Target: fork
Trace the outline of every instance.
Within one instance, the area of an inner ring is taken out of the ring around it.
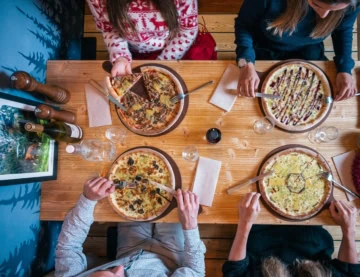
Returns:
[[[183,99],[191,93],[192,93],[205,87],[214,83],[214,81],[212,80],[208,82],[203,84],[196,88],[192,90],[185,94],[183,93],[177,95],[171,98],[170,101],[172,104],[176,104],[178,102]]]

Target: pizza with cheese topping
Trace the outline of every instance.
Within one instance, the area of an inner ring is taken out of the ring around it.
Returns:
[[[121,101],[121,99],[139,80],[142,76],[142,75],[138,73],[133,74],[121,76],[109,77],[108,76],[105,78],[105,82],[109,92],[113,97],[119,101]]]
[[[280,95],[280,99],[261,98],[262,106],[266,115],[272,118],[277,126],[285,130],[297,132],[303,132],[308,130],[321,123],[327,116],[332,106],[331,104],[326,103],[326,98],[331,96],[331,88],[328,80],[324,72],[314,65],[306,62],[298,61],[293,62],[287,62],[282,64],[271,71],[267,76],[262,86],[262,92],[267,94]]]
[[[115,192],[108,197],[110,203],[116,212],[127,219],[137,221],[146,221],[151,220],[161,215],[169,206],[172,200],[172,195],[164,190],[157,187],[153,182],[159,183],[174,189],[175,187],[175,178],[171,166],[165,157],[157,151],[147,148],[138,148],[130,150],[119,156],[113,164],[109,172],[109,179],[113,181],[116,187]],[[127,185],[119,186],[124,180]]]
[[[269,207],[281,216],[291,219],[300,220],[304,220],[317,214],[328,201],[331,195],[332,189],[332,183],[320,176],[320,173],[324,171],[331,172],[329,166],[323,157],[313,150],[300,147],[295,147],[281,151],[270,157],[263,165],[259,174],[273,171],[272,175],[266,177],[259,182],[259,188],[262,198]]]
[[[121,97],[120,101],[126,109],[126,111],[119,109],[117,111],[122,122],[133,132],[141,135],[152,136],[158,135],[167,131],[176,123],[180,116],[184,106],[184,101],[180,101],[176,103],[172,103],[170,99],[175,96],[184,92],[178,79],[168,70],[162,67],[154,66],[142,66],[140,75],[143,77],[147,97],[145,98],[139,95],[137,91],[129,90]]]

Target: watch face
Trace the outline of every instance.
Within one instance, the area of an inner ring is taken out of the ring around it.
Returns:
[[[239,59],[238,63],[238,67],[240,67],[240,68],[245,66],[247,63],[246,59]]]

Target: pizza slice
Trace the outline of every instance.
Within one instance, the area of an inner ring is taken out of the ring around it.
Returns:
[[[140,73],[133,73],[135,74],[121,76],[111,77],[107,76],[105,79],[105,82],[110,94],[116,99],[120,101],[121,98],[137,83],[142,76],[142,74]]]

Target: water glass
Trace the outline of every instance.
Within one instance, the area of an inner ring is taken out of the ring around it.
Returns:
[[[182,152],[182,156],[185,160],[194,162],[195,161],[199,158],[199,153],[196,147],[192,145],[185,147]]]
[[[273,119],[267,116],[255,121],[255,122],[253,126],[255,132],[259,134],[264,134],[269,132],[273,130],[275,123]]]
[[[106,138],[115,144],[119,144],[124,145],[125,143],[126,136],[126,132],[124,129],[116,127],[112,127],[112,128],[107,129],[105,133]]]
[[[308,133],[308,138],[310,142],[315,144],[320,143],[328,142],[332,140],[335,140],[339,135],[339,131],[336,127],[332,126],[326,126],[324,127],[318,128],[313,130]]]

